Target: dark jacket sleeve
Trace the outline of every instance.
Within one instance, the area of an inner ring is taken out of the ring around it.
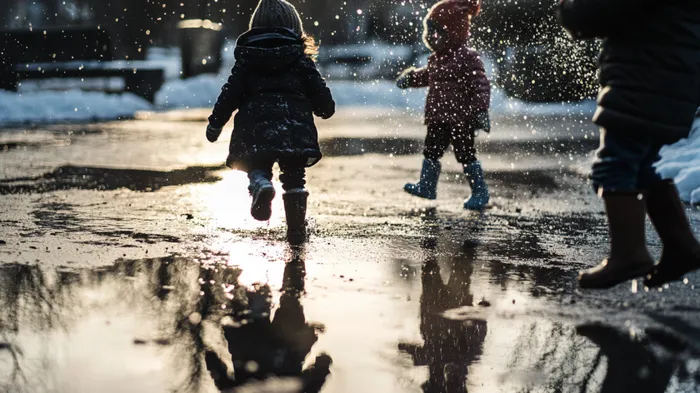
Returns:
[[[557,19],[573,38],[578,39],[606,38],[620,29],[624,29],[628,18],[634,18],[635,14],[660,4],[662,0],[560,0],[557,12]]]
[[[215,105],[212,114],[209,118],[209,124],[216,128],[223,128],[230,119],[232,115],[241,105],[244,99],[244,69],[240,66],[234,65],[230,76],[224,85]]]
[[[315,115],[324,119],[332,117],[335,113],[335,102],[332,96],[331,91],[327,86],[325,81],[317,69],[314,62],[309,58],[302,59],[301,72],[303,73],[304,83],[308,96],[312,104]]]

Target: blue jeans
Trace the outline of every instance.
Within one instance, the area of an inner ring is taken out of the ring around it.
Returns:
[[[659,152],[662,147],[669,142],[655,135],[631,131],[618,131],[601,129],[601,137],[600,147],[597,152],[597,159],[593,165],[591,177],[594,187],[598,193],[613,192],[633,192],[649,189],[653,184],[662,180],[656,171],[653,165],[660,159]]]

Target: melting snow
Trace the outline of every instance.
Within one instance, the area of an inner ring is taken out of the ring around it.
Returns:
[[[695,204],[700,204],[700,112],[699,110],[693,130],[689,138],[682,140],[671,146],[664,147],[661,152],[662,160],[658,163],[657,168],[658,172],[665,178],[674,178],[683,200]]]
[[[86,92],[75,89],[67,91],[45,91],[40,90],[16,93],[0,91],[0,124],[36,122],[80,121],[103,120],[133,116],[136,111],[153,110],[154,106],[142,99],[131,94],[111,95],[99,92]],[[221,75],[204,75],[185,80],[176,79],[179,74],[179,63],[176,54],[163,49],[153,48],[149,55],[149,62],[166,69],[168,80],[156,97],[155,109],[212,107],[233,63],[233,46],[228,42],[224,54],[224,66]],[[401,109],[412,115],[421,116],[427,91],[423,89],[400,90],[389,80],[362,82],[334,80],[328,82],[339,106]],[[685,201],[700,204],[700,111],[691,137],[661,150],[662,160],[658,165],[658,171],[666,178],[674,178]],[[497,115],[551,115],[592,114],[596,104],[592,101],[575,104],[532,104],[509,98],[501,90],[494,88],[492,96],[492,114]]]
[[[0,124],[32,122],[39,122],[43,123],[65,121],[105,120],[133,116],[135,112],[148,109],[152,106],[145,100],[132,94],[110,95],[99,92],[86,92],[78,90],[62,91],[42,91],[26,93],[14,93],[0,90]]]

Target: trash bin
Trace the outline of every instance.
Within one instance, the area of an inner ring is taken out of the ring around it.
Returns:
[[[222,65],[222,59],[221,52],[223,47],[224,39],[222,32],[222,25],[208,20],[194,19],[179,21],[177,28],[179,32],[182,64],[182,72],[181,77],[183,79],[207,73],[218,73]]]

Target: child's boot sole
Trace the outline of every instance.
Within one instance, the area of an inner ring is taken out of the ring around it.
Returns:
[[[694,250],[683,255],[663,256],[658,265],[651,269],[644,282],[644,285],[650,288],[660,287],[668,283],[680,280],[689,273],[700,269],[700,250]]]
[[[630,263],[617,267],[611,267],[607,261],[595,268],[580,272],[578,280],[580,289],[608,289],[625,282],[645,276],[652,269],[653,262],[650,260]]]
[[[404,185],[404,191],[410,195],[424,199],[431,200],[436,200],[438,195],[421,192],[420,188],[415,184],[409,184],[411,183]]]
[[[275,196],[275,192],[274,187],[270,186],[264,188],[259,191],[257,195],[254,199],[251,208],[251,214],[253,218],[259,221],[268,221],[270,218],[272,213],[271,208],[271,203]]]

